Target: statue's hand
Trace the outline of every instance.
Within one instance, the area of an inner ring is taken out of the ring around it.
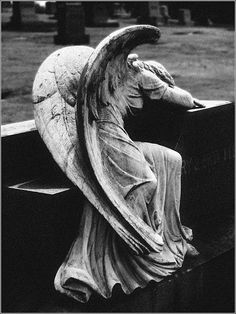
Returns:
[[[201,101],[195,98],[194,97],[193,102],[195,106],[194,108],[205,108],[206,106],[205,105],[201,103]]]

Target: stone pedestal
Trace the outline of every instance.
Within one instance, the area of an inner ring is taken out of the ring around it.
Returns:
[[[66,45],[73,44],[71,45],[89,44],[89,35],[85,35],[85,20],[84,11],[81,3],[77,2],[72,2],[68,3],[64,2],[58,2],[57,5],[58,32],[59,34],[54,37],[54,44]]]

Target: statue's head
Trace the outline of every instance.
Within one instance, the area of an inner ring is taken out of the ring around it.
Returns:
[[[172,77],[168,72],[164,66],[158,62],[154,61],[155,60],[145,61],[141,61],[138,56],[137,54],[133,53],[129,55],[128,54],[127,63],[129,68],[135,72],[142,72],[142,68],[143,69],[150,71],[163,81],[170,85],[175,85],[174,79]]]

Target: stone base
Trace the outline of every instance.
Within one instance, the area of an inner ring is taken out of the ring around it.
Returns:
[[[89,44],[90,40],[90,36],[86,34],[83,35],[71,38],[67,36],[55,35],[54,38],[54,44],[59,45],[70,45],[68,44],[76,45],[85,44]]]

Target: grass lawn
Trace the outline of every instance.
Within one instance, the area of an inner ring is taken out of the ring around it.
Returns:
[[[203,27],[182,27],[178,26],[168,27],[161,27],[160,28],[162,35],[158,45],[146,45],[138,47],[135,51],[139,54],[140,58],[157,60],[164,65],[174,77],[177,85],[188,90],[196,97],[200,99],[209,99],[234,100],[234,31],[225,28]],[[54,45],[53,38],[57,31],[35,32],[3,31],[2,32],[2,124],[27,120],[33,118],[33,107],[31,99],[31,91],[34,78],[38,68],[43,60],[52,52],[62,47]],[[101,40],[116,28],[86,28],[86,34],[90,34],[90,46],[95,47]],[[135,24],[135,19],[125,19],[120,21],[120,27]],[[42,18],[49,19],[46,15]]]

